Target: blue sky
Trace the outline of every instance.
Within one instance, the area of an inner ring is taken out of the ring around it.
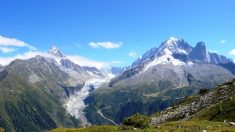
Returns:
[[[166,39],[172,36],[185,39],[193,46],[199,41],[204,41],[210,51],[214,51],[229,57],[235,59],[235,49],[234,55],[230,54],[235,47],[235,0],[68,0],[19,0],[0,0],[0,35],[4,38],[15,38],[27,45],[16,46],[12,45],[8,46],[0,44],[0,57],[10,57],[33,50],[33,47],[40,51],[46,51],[54,44],[66,54],[75,55],[79,55],[94,60],[108,62],[113,62],[113,65],[122,66],[130,65],[137,57],[143,54],[146,50],[157,46]]]

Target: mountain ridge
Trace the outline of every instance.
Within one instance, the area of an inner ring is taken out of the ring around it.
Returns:
[[[164,54],[164,50],[167,49],[171,51],[176,56],[181,54],[186,55],[188,55],[185,61],[200,62],[204,63],[203,62],[215,64],[222,64],[234,62],[232,60],[225,57],[226,56],[219,55],[216,53],[211,53],[207,51],[206,46],[204,42],[198,42],[195,47],[193,47],[187,42],[183,39],[178,39],[174,37],[170,37],[170,38],[161,43],[159,47],[155,47],[144,53],[144,55],[132,63],[132,67],[136,66],[138,63],[139,62],[143,62],[163,55]]]
[[[209,53],[207,51],[204,43],[198,43],[195,51],[185,40],[172,39],[162,42],[160,47],[150,50],[144,54],[145,58],[136,63],[134,61],[134,66],[130,67],[121,74],[111,79],[109,85],[95,91],[86,100],[89,105],[85,110],[87,112],[88,120],[95,125],[103,122],[107,123],[107,121],[103,121],[98,115],[94,114],[96,110],[111,106],[112,110],[104,111],[103,115],[111,119],[117,123],[121,122],[125,118],[137,112],[148,115],[155,111],[159,111],[164,109],[168,106],[171,106],[174,102],[183,97],[195,94],[201,87],[212,88],[219,84],[232,79],[235,77],[234,72],[232,72],[232,67],[234,63],[227,59],[232,65],[224,65],[209,63],[208,58]],[[197,50],[201,51],[201,57],[192,57],[198,54],[194,54]],[[230,64],[224,61],[223,60],[224,64]],[[118,96],[122,94],[122,99]],[[113,104],[121,104],[118,106]],[[137,107],[136,110],[132,108]]]

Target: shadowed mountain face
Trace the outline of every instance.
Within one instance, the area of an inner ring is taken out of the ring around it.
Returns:
[[[190,59],[196,62],[210,63],[210,58],[209,53],[208,53],[204,42],[198,42],[196,46],[196,47],[193,48],[192,51],[189,56]]]
[[[231,69],[234,64],[231,60],[217,54],[208,52],[204,43],[200,42],[194,47],[190,46],[186,41],[174,38],[170,38],[164,42],[157,48],[150,49],[141,57],[133,63],[131,67],[118,76],[112,79],[109,86],[105,87],[94,92],[87,100],[88,106],[86,110],[89,121],[94,124],[111,123],[95,113],[95,111],[109,106],[109,109],[103,110],[103,115],[111,119],[117,123],[121,122],[125,118],[135,113],[150,114],[164,109],[176,102],[183,97],[197,93],[200,88],[211,88],[219,84],[232,79],[235,77]],[[231,66],[225,64],[229,64],[230,62]]]

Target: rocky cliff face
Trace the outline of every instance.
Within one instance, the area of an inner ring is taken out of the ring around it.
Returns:
[[[209,54],[207,50],[204,42],[198,42],[196,46],[197,47],[194,47],[189,55],[189,57],[192,61],[196,62],[209,63],[210,63],[210,58]]]

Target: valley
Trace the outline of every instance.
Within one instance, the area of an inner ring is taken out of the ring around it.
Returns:
[[[8,65],[1,67],[0,74],[0,79],[1,100],[2,106],[0,110],[0,127],[2,127],[7,131],[30,131],[28,130],[40,131],[47,130],[58,127],[87,127],[95,125],[114,125],[119,127],[127,118],[138,113],[142,115],[149,116],[153,115],[157,112],[164,113],[164,110],[168,111],[187,97],[195,95],[203,88],[210,90],[220,84],[235,78],[233,68],[235,65],[230,59],[215,53],[210,53],[203,42],[198,42],[194,48],[184,40],[172,37],[162,42],[159,47],[155,47],[149,50],[145,53],[130,66],[121,68],[103,67],[89,67],[89,65],[82,66],[75,61],[71,60],[71,57],[62,53],[59,49],[54,46],[45,53],[40,53],[31,58],[23,60],[18,59],[13,61]],[[194,113],[205,108],[210,105],[212,99],[211,95],[206,95],[202,101],[205,105],[202,106],[195,103],[188,106],[182,106],[174,112],[151,118],[151,124],[154,125],[170,121],[175,118],[189,117]],[[33,124],[25,125],[18,122],[30,122]],[[184,112],[192,109],[196,109],[194,111]],[[216,96],[214,100],[221,99]],[[37,117],[47,117],[46,119]],[[22,105],[23,102],[29,103]],[[14,117],[11,113],[15,113]],[[27,115],[28,111],[31,114]]]
[[[0,132],[235,132],[235,19],[234,15],[235,9],[235,0],[118,0],[20,0],[0,0]]]
[[[122,132],[129,131],[136,131],[140,132],[145,131],[152,131],[156,132],[167,131],[213,131],[235,131],[234,109],[235,110],[234,103],[235,105],[235,80],[232,80],[225,83],[219,85],[210,91],[202,91],[194,96],[190,96],[186,97],[178,103],[173,106],[166,109],[160,112],[158,112],[149,116],[145,116],[137,114],[134,115],[125,119],[122,123],[117,126],[111,125],[107,125],[93,126],[85,128],[63,128],[53,129],[52,132],[57,132],[76,131],[80,132],[87,131],[107,131],[114,132],[118,131]]]
[[[64,105],[67,110],[69,113],[82,121],[82,126],[88,125],[89,126],[90,124],[87,120],[85,115],[84,110],[86,107],[86,105],[84,101],[89,95],[91,91],[98,89],[102,85],[105,83],[109,82],[109,79],[111,78],[96,78],[98,79],[93,79],[86,81],[84,86],[78,91],[76,92],[67,99],[66,98],[65,103]]]

